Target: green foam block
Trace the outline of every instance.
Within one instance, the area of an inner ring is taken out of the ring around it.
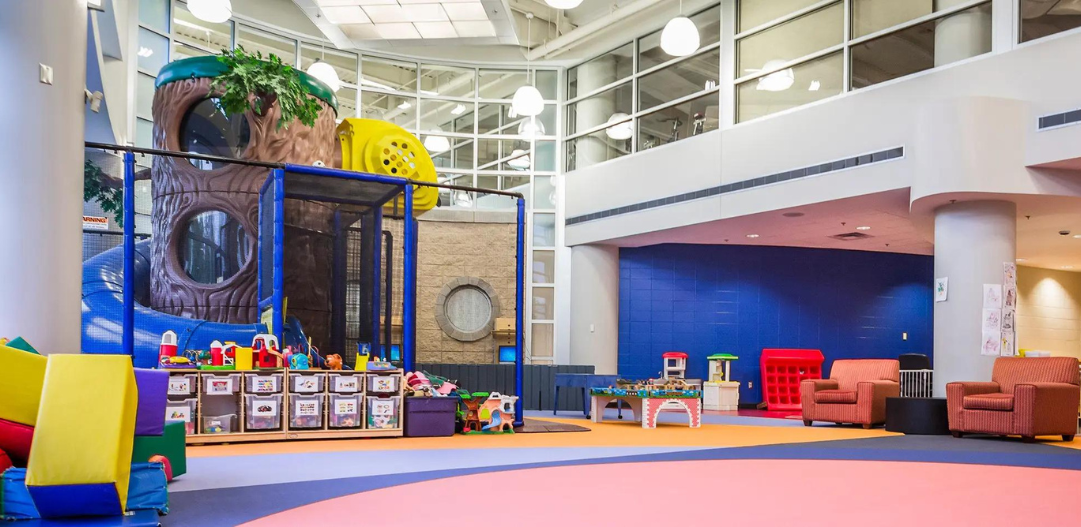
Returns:
[[[146,463],[153,455],[162,455],[169,459],[174,478],[186,473],[186,462],[185,423],[181,421],[166,421],[163,436],[135,436],[132,457],[132,463]]]
[[[16,338],[6,343],[6,346],[24,351],[31,353],[41,355],[32,345],[30,345],[27,341],[21,337],[16,337]]]

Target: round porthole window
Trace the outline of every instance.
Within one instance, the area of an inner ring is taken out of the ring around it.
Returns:
[[[193,105],[187,112],[181,121],[179,139],[182,152],[210,155],[235,159],[239,158],[248,144],[251,136],[250,126],[244,114],[228,114],[222,109],[218,98],[207,98]],[[212,170],[224,167],[227,163],[192,159],[190,164],[202,170]]]
[[[252,250],[247,233],[241,224],[236,219],[221,211],[206,211],[191,218],[184,229],[179,244],[179,261],[186,274],[194,281],[204,284],[217,284],[232,278],[250,259]]]
[[[495,292],[488,283],[480,279],[463,277],[455,279],[445,285],[437,299],[435,309],[437,322],[442,330],[449,336],[460,341],[474,341],[488,336],[491,332],[494,320],[499,315],[499,304]]]

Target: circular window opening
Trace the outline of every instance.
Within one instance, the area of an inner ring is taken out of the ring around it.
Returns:
[[[456,330],[465,333],[471,333],[480,331],[488,327],[492,318],[493,308],[491,299],[486,292],[475,286],[460,286],[449,293],[444,304],[444,313],[447,319]]]
[[[237,274],[251,257],[251,246],[246,231],[236,219],[221,211],[209,211],[198,214],[189,220],[183,232],[179,245],[179,261],[185,272],[192,280],[204,284],[215,284],[223,282]]]
[[[251,133],[248,121],[244,114],[228,114],[222,109],[218,98],[208,98],[197,103],[188,110],[181,122],[179,135],[180,147],[183,152],[210,155],[234,159],[238,159],[249,143]],[[192,165],[202,170],[213,170],[227,166],[224,162],[189,159]]]

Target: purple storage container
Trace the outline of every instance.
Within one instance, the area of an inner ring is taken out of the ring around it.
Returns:
[[[458,397],[406,397],[404,403],[405,420],[404,425],[404,435],[408,437],[424,437],[453,436],[455,431]]]
[[[135,435],[142,436],[161,436],[164,432],[169,373],[164,371],[135,368],[134,372],[138,394],[138,401],[135,431]]]

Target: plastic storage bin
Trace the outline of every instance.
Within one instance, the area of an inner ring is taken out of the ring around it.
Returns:
[[[324,373],[312,374],[289,373],[290,385],[290,391],[294,393],[318,393],[323,392],[323,384],[326,377]]]
[[[351,428],[360,428],[363,424],[361,419],[362,415],[362,396],[358,394],[347,395],[331,393],[328,408],[329,427],[338,429]]]
[[[246,411],[246,430],[250,431],[269,430],[276,430],[281,428],[281,422],[282,410],[281,406],[282,400],[282,395],[270,395],[266,396],[254,395],[245,395]]]
[[[404,401],[404,411],[406,415],[404,425],[404,435],[410,437],[427,437],[454,436],[457,415],[458,397],[407,397]]]
[[[192,436],[195,432],[196,413],[197,399],[193,398],[178,400],[169,400],[166,405],[166,411],[165,420],[173,420],[184,421],[186,433]]]
[[[289,419],[289,425],[290,429],[318,429],[323,427],[323,420],[324,398],[323,394],[305,395],[290,394],[289,397],[290,406]]]
[[[329,390],[334,393],[350,394],[361,392],[363,387],[363,374],[349,374],[329,373],[327,379]]]
[[[236,430],[236,414],[229,414],[220,416],[204,416],[202,420],[203,422],[202,433],[207,434],[213,434],[234,433]]]
[[[203,395],[229,395],[237,393],[240,387],[240,374],[232,373],[234,374],[204,374],[202,377],[203,389]]]
[[[271,374],[246,374],[246,393],[253,394],[265,394],[280,393],[282,390],[282,384],[283,374],[279,373]]]
[[[366,421],[368,429],[394,429],[399,427],[399,419],[400,397],[396,396],[390,397],[370,397],[366,398],[367,408],[367,419]]]
[[[397,393],[399,390],[398,385],[401,375],[381,375],[369,374],[367,380],[367,390],[372,393]]]
[[[170,375],[168,387],[168,395],[187,395],[196,393],[197,389],[197,375],[193,373],[192,374],[174,375]]]

